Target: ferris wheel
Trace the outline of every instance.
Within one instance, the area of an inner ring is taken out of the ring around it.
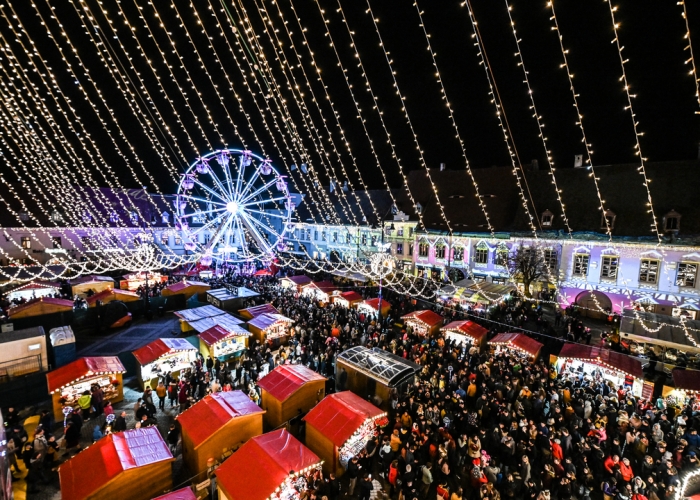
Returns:
[[[295,206],[284,176],[269,161],[246,150],[226,149],[209,153],[196,160],[182,176],[175,199],[176,229],[181,232],[185,250],[201,254],[200,263],[208,266],[214,261],[234,263],[242,263],[258,260],[269,261],[276,251],[282,251],[286,248],[284,238],[286,232],[293,230],[291,219]]]

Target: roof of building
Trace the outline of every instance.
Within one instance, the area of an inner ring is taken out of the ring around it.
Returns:
[[[266,413],[263,409],[252,401],[243,391],[234,391],[213,393],[200,400],[185,411],[176,417],[180,424],[183,432],[189,436],[195,448],[199,446],[206,441],[233,419],[243,416]]]
[[[152,426],[107,435],[62,464],[59,469],[62,498],[66,500],[82,500],[93,494],[123,472],[134,468],[147,466],[161,461],[175,461],[169,449],[156,426]]]
[[[339,288],[333,283],[329,281],[323,281],[315,282],[315,281],[310,284],[310,286],[314,287],[327,294],[331,294],[331,293]]]
[[[152,500],[197,500],[197,496],[193,492],[191,487],[187,487],[180,489],[155,498]]]
[[[292,323],[293,320],[281,314],[277,313],[263,313],[249,320],[248,324],[262,330],[266,329],[278,322]]]
[[[163,356],[178,351],[183,351],[198,350],[190,342],[184,339],[176,338],[159,338],[132,352],[138,363],[143,366],[150,364]]]
[[[40,337],[45,338],[45,332],[43,326],[24,329],[11,331],[11,332],[0,333],[0,344],[6,343],[33,338]]]
[[[680,317],[676,317],[629,309],[625,309],[622,314],[620,329],[621,335],[630,334],[647,338],[651,342],[658,340],[692,348],[700,344],[700,320],[695,320],[684,318],[682,325]]]
[[[269,303],[266,303],[240,310],[239,311],[239,315],[248,318],[253,318],[261,314],[266,313],[271,313],[275,314],[280,312],[271,304]]]
[[[109,282],[114,283],[115,280],[111,277],[107,276],[95,275],[84,275],[70,280],[70,284],[73,285],[88,283],[97,282]]]
[[[285,365],[278,366],[271,372],[258,381],[258,385],[273,397],[279,401],[284,401],[308,383],[316,381],[326,381],[325,377],[302,365]]]
[[[338,359],[350,365],[355,369],[369,376],[374,379],[382,382],[386,386],[393,387],[399,385],[414,376],[421,368],[420,366],[393,354],[378,348],[369,349],[362,346],[355,346],[342,352],[338,355]]]
[[[376,311],[379,309],[379,304],[380,298],[372,298],[363,301],[362,304],[367,306]],[[382,302],[382,311],[389,310],[391,307],[391,305],[385,298]]]
[[[570,343],[565,343],[559,354],[559,358],[564,358],[575,359],[592,362],[616,369],[640,379],[644,377],[642,363],[640,359],[607,349],[580,344]]]
[[[311,204],[307,202],[297,208],[297,215],[300,221],[308,223],[319,221],[329,224],[360,225],[377,225],[381,222],[376,215],[389,214],[393,203],[388,190],[362,190],[350,191],[341,193],[341,188],[335,189],[333,193],[329,192],[328,186],[324,186],[315,190],[316,193],[325,192],[334,208],[334,213],[332,217],[325,213],[321,216],[318,211],[310,208]]]
[[[8,316],[11,317],[21,312],[34,308],[43,303],[53,305],[68,311],[73,309],[74,304],[72,300],[49,297],[39,297],[30,300],[23,304],[12,307],[8,310]]]
[[[687,369],[677,369],[677,368],[671,371],[675,388],[691,392],[700,392],[700,371]]]
[[[495,337],[488,341],[489,344],[506,344],[524,351],[535,357],[539,351],[544,345],[540,343],[524,334],[516,333],[502,333],[495,336]]]
[[[298,285],[304,285],[312,282],[311,278],[305,275],[298,275],[296,276],[287,276],[280,279],[283,280],[288,280]]]
[[[180,292],[190,287],[200,287],[209,289],[211,285],[201,282],[184,280],[179,282],[171,284],[164,288],[171,292],[176,293]]]
[[[140,299],[140,295],[138,293],[126,290],[116,289],[107,289],[90,296],[85,299],[87,303],[91,305],[94,304],[98,301],[104,301],[108,297],[112,296],[116,296],[120,298],[124,298],[128,300],[135,300]]]
[[[210,346],[215,344],[225,339],[233,337],[248,336],[252,335],[249,331],[239,325],[235,325],[232,330],[217,324],[210,328],[198,334],[200,339]]]
[[[478,340],[484,337],[488,332],[489,330],[470,320],[462,320],[460,321],[453,321],[441,328],[441,331],[455,331],[464,335],[466,335]]]
[[[217,469],[218,482],[230,500],[264,500],[270,497],[275,491],[289,476],[290,472],[298,472],[320,463],[321,459],[284,429],[280,429],[252,438],[242,446]]]
[[[198,321],[204,318],[209,318],[225,314],[227,312],[212,305],[207,305],[199,307],[187,309],[175,312],[175,315],[188,322]]]
[[[367,419],[375,418],[383,414],[382,410],[349,391],[338,392],[327,396],[306,414],[304,418],[308,425],[311,425],[332,442],[335,446],[340,447],[358,430]]]
[[[101,373],[123,373],[127,371],[117,356],[109,356],[107,357],[83,357],[50,372],[46,374],[49,393],[53,392],[78,381],[84,378],[96,376]]]
[[[430,327],[437,325],[442,325],[444,318],[440,315],[430,310],[418,310],[402,316],[402,319],[407,320],[416,320]]]
[[[242,324],[245,322],[227,313],[220,315],[202,319],[195,321],[189,321],[188,323],[193,329],[199,333],[201,333],[215,326],[220,326],[229,331],[235,331],[237,326]]]
[[[352,291],[347,291],[340,294],[340,297],[349,302],[359,302],[363,300],[363,298],[358,292]]]

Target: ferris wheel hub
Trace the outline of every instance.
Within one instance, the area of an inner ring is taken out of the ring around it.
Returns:
[[[238,213],[240,208],[239,204],[235,201],[231,201],[226,204],[226,208],[228,212],[234,215]]]

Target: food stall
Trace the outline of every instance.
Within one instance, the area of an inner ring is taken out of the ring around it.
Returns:
[[[172,489],[172,464],[175,460],[156,425],[107,435],[60,465],[59,472],[62,500],[91,500],[110,499],[149,500]]]
[[[339,291],[335,284],[329,281],[321,281],[317,282],[312,282],[304,286],[300,295],[312,298],[312,299],[322,303],[327,303],[332,302],[333,298],[339,294]]]
[[[368,299],[361,302],[357,305],[358,312],[362,312],[376,317],[379,310],[379,298],[371,298],[373,299]],[[391,304],[385,299],[381,299],[381,313],[382,317],[386,317],[389,312],[391,308]]]
[[[299,414],[299,410],[303,413],[307,412],[323,399],[325,391],[326,378],[302,365],[290,365],[284,364],[277,367],[258,381],[258,385],[262,390],[262,408],[266,411],[265,418],[266,427],[273,429],[278,427]]]
[[[131,291],[136,290],[141,287],[151,286],[162,283],[167,283],[169,277],[156,272],[144,272],[146,271],[125,275],[124,279],[120,280],[120,288],[124,290],[129,290]]]
[[[561,377],[598,379],[611,382],[616,389],[622,386],[631,388],[633,393],[637,397],[642,397],[642,392],[644,385],[644,377],[642,363],[639,359],[607,349],[580,344],[566,343],[562,348],[557,359],[557,370]]]
[[[216,392],[205,397],[177,416],[175,420],[179,423],[182,439],[182,456],[189,476],[197,476],[196,481],[204,480],[207,467],[207,461],[212,458],[221,463],[224,457],[237,449],[251,438],[263,434],[263,410],[242,391],[230,391],[228,392]]]
[[[63,299],[48,297],[39,297],[23,304],[9,307],[7,314],[10,320],[53,314],[69,312],[73,311],[74,304],[72,300]]]
[[[395,388],[399,393],[404,393],[413,382],[415,375],[422,370],[420,366],[384,350],[377,348],[369,349],[362,346],[355,346],[340,353],[336,358],[335,378],[337,391],[349,390],[361,397],[370,396],[373,403],[387,412],[390,406],[390,391]]]
[[[322,464],[321,459],[284,429],[281,429],[251,438],[216,470],[218,494],[220,500],[301,500],[300,492],[306,489],[308,477],[321,469]]]
[[[305,442],[307,446],[323,460],[323,468],[325,473],[333,473],[339,478],[344,472],[350,459],[361,451],[369,440],[378,434],[378,427],[382,427],[388,424],[387,413],[349,391],[344,391],[328,395],[303,418],[306,423]]]
[[[300,275],[296,276],[289,276],[280,278],[279,282],[282,289],[292,289],[297,292],[301,292],[303,287],[308,284],[312,281],[308,276],[304,275]]]
[[[345,308],[355,308],[363,301],[363,297],[357,292],[353,291],[346,291],[336,296],[334,300],[334,304],[338,305]]]
[[[155,340],[132,352],[140,368],[137,372],[140,384],[143,390],[148,386],[155,389],[160,378],[164,378],[168,371],[175,377],[182,370],[189,368],[196,359],[198,349],[185,339],[175,338],[163,338]]]
[[[421,336],[428,337],[436,335],[440,330],[444,323],[444,319],[441,315],[430,310],[418,310],[402,316],[406,326],[411,328],[413,332]]]
[[[58,283],[38,281],[34,281],[18,286],[7,293],[6,299],[11,302],[15,300],[29,300],[46,296],[52,296],[60,292],[60,286]]]
[[[249,330],[256,340],[261,344],[268,342],[274,347],[278,347],[287,340],[288,333],[293,320],[278,313],[263,313],[253,318],[247,322]]]
[[[108,289],[97,293],[85,299],[89,307],[96,307],[99,302],[103,304],[111,302],[116,300],[127,303],[132,302],[137,302],[143,300],[138,293],[130,291],[118,289]]]
[[[215,325],[199,334],[200,352],[206,359],[210,356],[222,362],[228,361],[230,358],[238,356],[248,347],[247,338],[252,334],[240,325],[236,325],[230,330],[219,325]]]
[[[260,296],[257,292],[244,287],[226,286],[226,287],[206,291],[206,301],[216,307],[225,311],[232,312],[237,311],[245,307],[248,300]]]
[[[530,359],[533,361],[537,360],[540,351],[544,344],[542,344],[524,334],[516,333],[500,333],[487,342],[494,347],[496,353],[505,350],[511,353],[517,354],[522,357]]]
[[[58,421],[64,420],[63,407],[71,407],[76,410],[79,408],[78,399],[84,391],[90,391],[92,384],[98,384],[104,392],[104,398],[114,404],[123,400],[123,391],[122,374],[127,371],[117,356],[108,357],[83,357],[46,374],[49,394],[52,395],[54,418]]]
[[[180,319],[180,326],[182,332],[196,331],[200,333],[217,324],[217,317],[226,316],[222,323],[229,324],[240,324],[244,323],[222,310],[212,305],[198,307],[174,312]]]
[[[256,317],[262,314],[267,313],[278,314],[279,312],[272,304],[268,303],[263,304],[239,310],[238,315],[247,321]]]
[[[170,284],[161,291],[161,296],[169,296],[181,294],[184,295],[186,300],[189,299],[195,295],[201,296],[211,289],[209,284],[201,282],[184,280],[177,283]]]
[[[19,377],[33,373],[48,371],[48,355],[44,327],[34,327],[29,329],[18,330],[0,335],[0,383],[9,382],[15,377]]]
[[[489,330],[470,320],[460,320],[458,321],[452,321],[439,330],[444,334],[446,340],[454,341],[452,345],[461,347],[464,343],[467,346],[475,345],[480,351],[483,347]]]
[[[681,407],[689,403],[693,398],[693,412],[700,410],[700,371],[687,369],[675,369],[671,371],[673,382],[673,387],[663,386],[662,395],[669,406],[676,406]]]
[[[104,276],[90,275],[92,276],[85,276],[70,280],[73,296],[78,295],[85,297],[91,289],[93,293],[97,293],[107,289],[113,289],[115,285],[114,279],[110,277]]]

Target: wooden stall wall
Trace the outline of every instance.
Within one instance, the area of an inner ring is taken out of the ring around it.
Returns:
[[[287,400],[280,402],[263,389],[262,402],[263,400],[263,409],[266,410],[265,419],[265,424],[267,429],[274,429],[296,416],[299,415],[299,409],[303,415],[316,405],[325,395],[325,380],[307,382],[303,387],[290,396]]]
[[[333,473],[339,478],[346,470],[339,464],[338,449],[330,440],[318,431],[314,426],[306,424],[305,445],[323,460],[323,472],[326,474]]]

